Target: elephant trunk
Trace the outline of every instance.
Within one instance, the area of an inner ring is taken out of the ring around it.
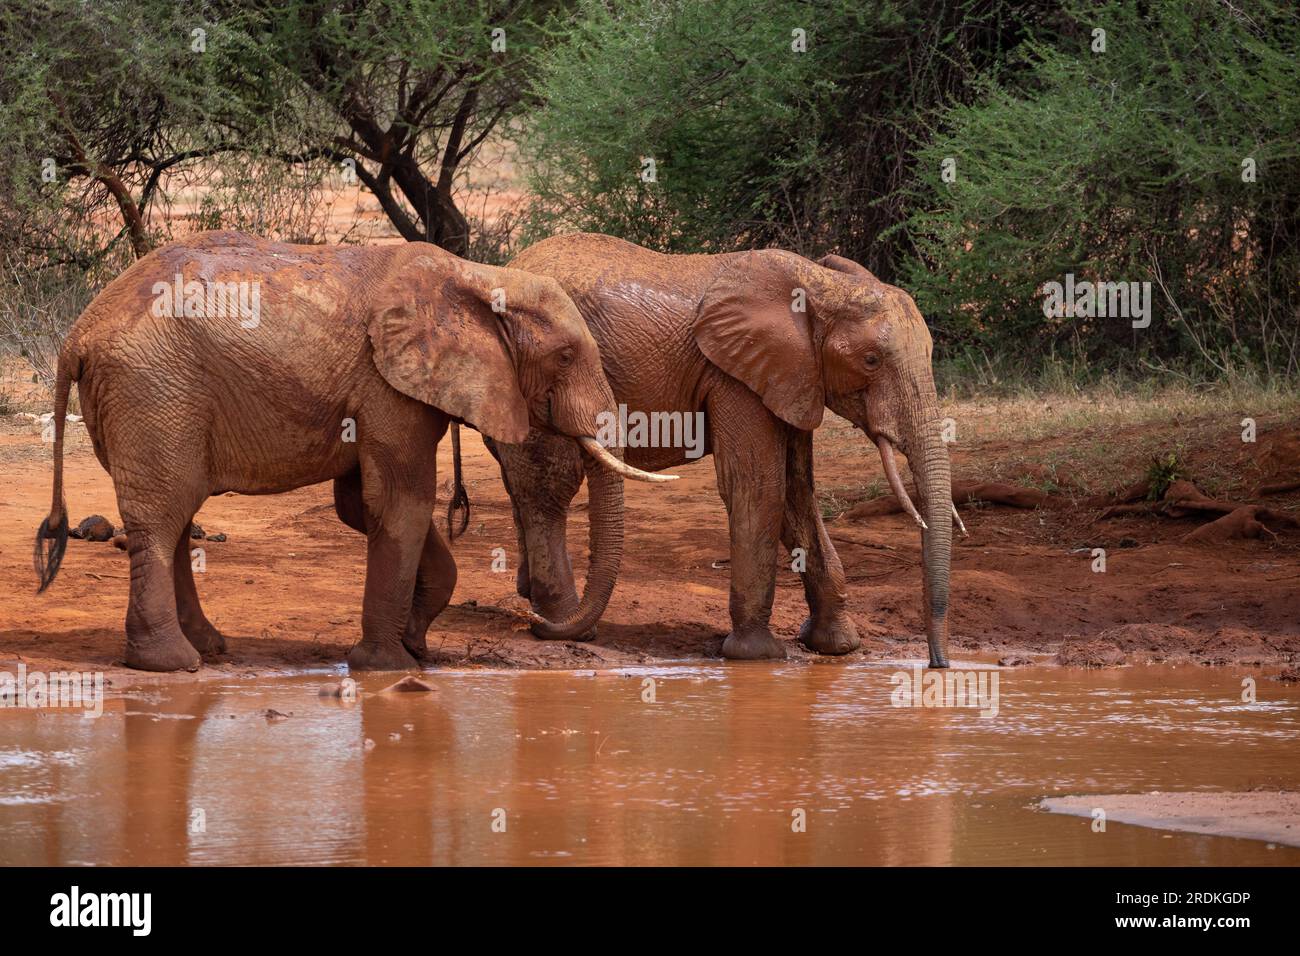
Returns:
[[[949,584],[953,531],[950,463],[946,446],[942,439],[937,416],[925,416],[913,440],[909,442],[909,460],[919,495],[922,499],[921,510],[924,521],[922,537],[923,593],[926,630],[931,668],[948,668],[948,624]]]
[[[621,475],[584,454],[589,500],[589,525],[590,559],[582,598],[575,612],[563,621],[552,622],[535,615],[533,629],[537,636],[548,639],[577,639],[591,630],[603,615],[617,580],[623,549],[624,523],[623,480]]]

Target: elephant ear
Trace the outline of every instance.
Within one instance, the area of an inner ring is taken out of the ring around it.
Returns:
[[[505,443],[523,443],[529,429],[528,409],[511,356],[510,333],[503,314],[492,311],[490,281],[474,272],[472,265],[450,257],[447,262],[422,255],[396,268],[375,300],[367,325],[378,371],[393,388],[471,425],[485,435]]]
[[[740,254],[730,258],[706,291],[698,307],[694,325],[695,342],[710,362],[757,393],[769,410],[798,429],[813,430],[821,423],[825,399],[817,342],[814,337],[812,309],[814,297],[810,288],[801,280],[797,266],[803,260],[775,249]],[[796,311],[796,304],[802,304],[804,311]]]

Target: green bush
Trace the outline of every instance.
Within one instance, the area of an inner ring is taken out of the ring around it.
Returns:
[[[772,208],[785,182],[815,168],[816,124],[832,85],[827,77],[831,50],[812,37],[808,54],[792,50],[794,28],[812,28],[806,11],[797,14],[767,0],[718,0],[712,3],[636,0],[612,6],[597,0],[582,0],[566,28],[566,41],[539,57],[540,78],[534,90],[544,105],[530,120],[524,147],[529,187],[536,196],[529,225],[531,237],[569,228],[610,233],[666,251],[726,248],[750,240],[760,225],[785,216]],[[646,158],[654,161],[655,182],[641,178]]]
[[[1219,375],[1254,367],[1274,377],[1300,374],[1300,40],[1300,22],[1293,8],[1253,3],[1248,14],[1212,0],[1118,1],[1076,10],[1055,37],[1025,46],[1029,66],[1012,84],[991,80],[979,101],[949,110],[933,138],[916,153],[916,178],[906,189],[911,214],[904,225],[921,253],[904,272],[904,281],[942,331],[945,342],[1034,358],[1072,346],[1103,367],[1179,365]],[[1044,317],[1042,286],[1071,273],[1080,280],[1151,282],[1151,327],[1135,330],[1127,318]],[[942,181],[942,162],[955,159],[956,181]],[[1104,52],[1094,51],[1093,29],[1104,29]],[[1255,181],[1249,181],[1242,164],[1254,165]]]
[[[1051,5],[1023,0],[810,0],[631,0],[617,4],[584,0],[558,30],[564,39],[540,58],[535,91],[542,107],[529,117],[525,152],[534,204],[531,238],[567,228],[604,231],[666,251],[711,251],[778,244],[810,255],[834,251],[866,263],[888,279],[911,252],[909,236],[895,229],[904,216],[899,192],[911,169],[910,151],[921,144],[937,109],[975,93],[971,83],[986,70],[995,70]],[[656,160],[656,183],[640,180],[643,156]]]
[[[1300,97],[1297,14],[1266,0],[1242,10],[1214,0],[1123,0],[1069,5],[991,0],[784,3],[780,0],[633,0],[618,4],[581,0],[574,15],[556,29],[563,39],[541,57],[524,151],[534,203],[526,240],[572,228],[612,233],[664,251],[715,251],[777,244],[810,255],[838,251],[911,290],[934,323],[940,357],[1027,375],[1175,368],[1181,375],[1231,375],[1247,370],[1271,377],[1300,375],[1300,322],[1297,318],[1300,225]],[[1068,274],[1080,281],[1149,282],[1150,328],[1134,329],[1129,318],[1045,317],[1041,287]],[[656,182],[640,180],[643,156],[655,159]],[[795,27],[807,31],[807,53],[790,49]],[[1105,52],[1092,51],[1095,28],[1105,29]],[[941,178],[944,159],[955,160],[956,181]],[[1243,161],[1253,161],[1255,182],[1243,181]]]

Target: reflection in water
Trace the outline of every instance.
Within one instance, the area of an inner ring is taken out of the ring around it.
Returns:
[[[1241,672],[1230,669],[1148,667],[1092,672],[1037,668],[1001,672],[1000,714],[988,721],[969,709],[901,709],[890,706],[892,666],[832,662],[811,664],[686,666],[607,672],[433,672],[437,694],[375,695],[385,680],[365,678],[359,703],[317,697],[321,676],[162,686],[108,702],[101,720],[59,711],[0,710],[0,864],[220,864],[243,863],[494,864],[590,863],[607,864],[1297,864],[1300,850],[1251,841],[1176,834],[1114,824],[1095,834],[1087,821],[1032,810],[1039,797],[1062,794],[1300,787],[1294,744],[1300,725],[1300,690],[1262,680],[1258,704],[1241,703]]]

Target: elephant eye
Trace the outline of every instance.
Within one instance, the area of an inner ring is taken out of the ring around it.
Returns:
[[[557,354],[557,363],[560,368],[567,368],[572,365],[575,357],[574,352],[571,348],[566,347]]]
[[[880,354],[873,352],[868,352],[864,358],[865,367],[870,371],[874,371],[880,367],[881,361]]]

